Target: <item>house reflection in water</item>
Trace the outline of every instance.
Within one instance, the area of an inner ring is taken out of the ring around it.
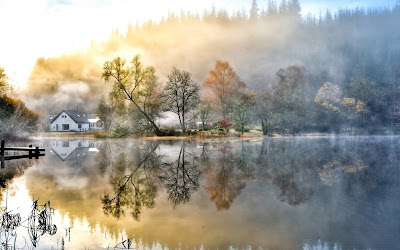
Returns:
[[[51,142],[51,152],[55,154],[63,161],[75,161],[81,158],[83,158],[89,155],[96,155],[101,147],[102,142],[98,142],[87,140],[60,140]]]

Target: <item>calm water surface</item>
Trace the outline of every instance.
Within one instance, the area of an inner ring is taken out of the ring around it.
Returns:
[[[127,249],[131,248],[236,249],[251,248],[260,249],[400,249],[400,137],[293,137],[249,140],[193,141],[116,140],[107,141],[95,140],[40,140],[35,142],[46,149],[46,156],[38,160],[27,160],[8,162],[6,169],[1,172],[2,225],[0,239],[3,250],[6,245],[22,249]]]

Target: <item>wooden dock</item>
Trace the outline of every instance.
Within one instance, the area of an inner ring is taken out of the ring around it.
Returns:
[[[5,141],[3,140],[1,141],[0,154],[1,168],[4,168],[5,164],[3,163],[6,161],[26,158],[31,159],[36,158],[34,159],[39,159],[40,156],[45,156],[45,149],[41,149],[38,147],[33,148],[31,144],[29,147],[5,147]],[[6,155],[6,152],[11,152],[9,151],[14,152],[26,152],[29,154],[19,155]]]

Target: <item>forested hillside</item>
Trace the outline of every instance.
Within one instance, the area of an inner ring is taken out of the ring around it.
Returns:
[[[93,42],[87,50],[68,54],[58,57],[38,59],[29,79],[26,94],[26,100],[32,106],[50,102],[54,104],[44,106],[47,112],[53,113],[65,108],[79,107],[88,111],[95,110],[101,95],[108,95],[108,87],[101,78],[104,62],[118,56],[129,60],[136,54],[141,54],[144,64],[154,66],[159,83],[165,84],[167,77],[173,66],[190,72],[195,81],[202,84],[217,60],[228,61],[241,79],[251,91],[275,94],[291,76],[289,71],[298,68],[302,75],[301,100],[305,113],[314,112],[312,119],[322,119],[327,127],[336,106],[348,121],[358,116],[358,123],[367,126],[393,128],[398,123],[400,108],[400,32],[398,25],[400,21],[400,4],[386,9],[343,9],[334,14],[327,11],[316,17],[309,15],[302,18],[298,1],[294,0],[277,5],[274,1],[270,1],[267,9],[258,9],[255,0],[249,13],[238,11],[231,15],[226,11],[213,8],[201,14],[183,12],[178,16],[172,13],[159,23],[149,21],[139,25],[129,25],[127,33],[122,34],[115,30],[107,41],[99,43]],[[326,108],[324,115],[314,110],[315,104]],[[314,122],[304,127],[316,127],[321,126]],[[328,93],[335,93],[333,97]]]

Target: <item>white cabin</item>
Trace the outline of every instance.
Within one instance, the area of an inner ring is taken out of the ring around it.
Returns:
[[[97,130],[101,130],[104,128],[103,124],[98,117],[94,117],[93,115],[83,114],[75,110],[63,110],[59,115],[55,116],[49,116],[50,122],[50,131],[74,131],[81,132],[79,131]]]

